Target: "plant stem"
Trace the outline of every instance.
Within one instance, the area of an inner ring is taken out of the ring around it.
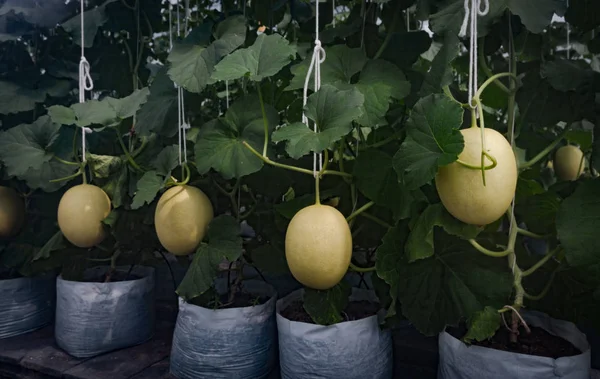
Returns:
[[[524,292],[524,297],[530,300],[534,301],[538,301],[542,299],[548,292],[551,287],[557,271],[560,266],[559,266],[552,272],[551,276],[543,290],[537,295],[531,295],[526,292]]]
[[[503,77],[509,77],[515,81],[515,82],[519,82],[517,76],[510,72],[503,72],[505,73],[500,73],[493,75],[486,80],[480,87],[477,92],[475,96],[478,100],[481,96],[481,95],[486,88],[488,86],[496,80]]]
[[[389,30],[386,30],[386,36],[382,44],[376,53],[373,57],[373,59],[378,59],[382,55],[390,41],[393,34],[393,32],[400,17],[401,13],[401,3],[399,3],[396,7],[392,22],[390,26]]]
[[[267,157],[262,155],[255,149],[249,144],[245,141],[242,141],[243,145],[250,150],[253,154],[259,158],[265,163],[273,166],[290,170],[310,175],[314,175],[313,171],[306,169],[294,166],[284,164],[273,161]],[[343,177],[352,178],[352,175],[347,173],[338,171],[330,170],[324,170],[321,175],[334,175]]]
[[[320,197],[320,175],[318,174],[316,175],[315,176],[315,204],[319,205],[321,204]]]
[[[474,239],[470,239],[469,242],[472,246],[480,252],[486,255],[493,257],[504,257],[509,256],[512,254],[514,255],[515,246],[517,234],[517,227],[513,227],[510,231],[508,241],[508,247],[503,251],[498,252],[490,250],[482,246]],[[511,220],[511,224],[516,225],[516,220],[515,222],[514,217],[509,211],[509,217]]]
[[[59,162],[64,164],[67,165],[76,166],[80,166],[80,163],[77,162],[73,162],[65,160],[55,155],[53,155],[52,158],[53,158]]]
[[[353,219],[367,210],[372,207],[375,203],[372,201],[370,201],[355,211],[345,219],[347,220],[345,221],[349,222]]]
[[[488,66],[484,54],[484,44],[485,38],[479,38],[479,44],[478,51],[480,66],[482,70],[488,78],[493,76],[493,72],[491,70]],[[494,80],[494,83],[504,92],[508,94],[512,94],[512,90],[506,87],[503,83],[498,80]]]
[[[144,170],[138,165],[130,154],[129,150],[127,149],[121,136],[118,129],[116,128],[115,127],[116,136],[117,134],[119,144],[127,159],[130,164],[134,169],[138,171],[143,172]]]
[[[532,238],[539,239],[545,239],[546,237],[542,235],[537,234],[524,229],[520,228],[517,227],[517,232],[522,235]]]
[[[548,261],[559,251],[560,247],[557,247],[557,248],[551,251],[550,251],[541,259],[531,267],[528,269],[523,271],[522,274],[523,277],[526,277],[532,274],[538,269],[541,267]]]
[[[50,180],[49,182],[52,183],[56,183],[64,181],[67,181],[75,178],[82,174],[81,170],[78,170],[76,173],[69,176],[57,179]]]
[[[561,142],[568,132],[570,130],[565,129],[556,139],[543,150],[530,160],[520,165],[519,169],[525,169],[531,167],[544,158]]]
[[[366,212],[363,212],[360,216],[368,219],[388,229],[394,228],[392,227],[394,226],[390,224],[383,220],[382,220],[379,218]]]
[[[266,113],[265,104],[263,98],[261,87],[259,82],[258,81],[256,85],[260,103],[263,120],[264,128],[264,143],[262,156],[267,158],[267,151],[269,140],[269,128],[268,119]]]
[[[360,267],[359,267],[350,262],[349,266],[353,271],[363,273],[376,271],[376,266],[364,268]]]

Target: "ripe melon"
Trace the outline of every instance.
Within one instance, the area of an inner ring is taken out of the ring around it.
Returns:
[[[159,200],[155,213],[155,224],[156,232],[161,243],[166,250],[176,255],[186,255],[194,252],[204,237],[208,227],[214,216],[213,208],[208,197],[198,188],[184,185],[171,188],[164,193]]]
[[[285,242],[285,250],[287,262],[291,272],[298,281],[306,286],[314,289],[323,290],[329,289],[339,283],[347,271],[352,255],[352,238],[350,228],[343,215],[336,209],[330,206],[317,204],[301,209],[292,219],[287,230]]]
[[[554,159],[554,168],[556,175],[560,180],[567,181],[572,181],[577,180],[584,170],[584,164],[582,163],[583,153],[577,146],[568,145],[560,148],[556,151]]]
[[[58,224],[64,236],[74,245],[83,248],[93,247],[103,241],[105,237],[105,232],[102,222],[110,213],[111,209],[111,201],[105,192],[100,188],[96,186],[87,184],[82,184],[70,188],[63,196],[60,201],[58,208]]]
[[[499,219],[508,210],[515,193],[518,175],[516,160],[512,148],[504,136],[492,129],[485,129],[486,146],[487,152],[497,160],[497,167],[485,171],[486,185],[483,184],[481,170],[468,168],[456,162],[439,168],[436,178],[436,186],[442,202],[446,209],[456,218],[468,224],[481,226],[489,224]],[[464,148],[458,159],[464,162],[476,166],[481,166],[481,131],[478,127],[461,130],[464,140]],[[486,158],[486,167],[492,162]]]
[[[25,205],[23,199],[20,198],[16,191],[8,187],[0,187],[0,237],[10,237],[16,234],[22,227],[25,217]]]

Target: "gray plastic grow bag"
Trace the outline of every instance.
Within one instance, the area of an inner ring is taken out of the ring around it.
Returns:
[[[155,316],[154,297],[154,268],[136,266],[131,273],[140,279],[107,283],[66,281],[59,276],[57,280],[57,299],[55,329],[55,338],[58,346],[74,357],[91,357],[106,352],[142,343],[153,337]],[[86,271],[85,278],[94,278],[106,273],[108,267],[98,267]],[[127,272],[130,267],[118,267],[118,271]]]
[[[55,290],[55,284],[56,276],[52,274],[48,274],[43,276],[34,278],[18,278],[14,279],[0,280],[0,338],[6,338],[23,334],[36,330],[50,324],[54,316]]]
[[[522,314],[529,325],[543,328],[551,334],[561,337],[569,341],[584,353],[574,356],[555,359],[515,353],[477,346],[468,346],[445,331],[439,335],[439,349],[440,357],[438,369],[438,379],[445,379],[522,379],[590,379],[591,372],[590,363],[590,349],[585,335],[579,331],[575,325],[569,322],[552,319],[547,315],[537,312],[527,312]]]
[[[316,378],[329,379],[392,379],[393,367],[392,339],[390,330],[381,330],[377,315],[359,320],[340,323],[328,326],[324,326],[300,322],[291,321],[281,316],[280,312],[293,302],[302,298],[304,290],[298,290],[277,302],[277,323],[279,338],[279,344],[281,375],[281,379],[312,379]],[[366,300],[372,301],[376,299],[374,292],[354,289],[350,299],[355,301]]]
[[[187,303],[180,298],[178,316],[174,334],[171,356],[170,369],[171,374],[180,379],[217,379],[224,378],[259,379],[268,377],[275,364],[277,350],[275,312],[276,293],[272,287],[264,282],[250,280],[243,282],[243,289],[253,295],[271,297],[268,301],[261,305],[246,307],[214,310]]]

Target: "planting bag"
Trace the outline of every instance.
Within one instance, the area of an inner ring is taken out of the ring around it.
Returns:
[[[515,353],[477,346],[468,346],[445,331],[439,335],[439,348],[440,356],[438,370],[438,379],[505,379],[510,378],[521,379],[589,379],[591,374],[590,363],[590,349],[585,336],[572,323],[553,319],[546,315],[538,312],[524,312],[522,315],[529,325],[543,328],[551,334],[561,337],[569,341],[584,353],[574,356],[555,359]]]
[[[68,281],[59,276],[57,280],[57,299],[55,329],[55,338],[58,346],[74,357],[91,357],[106,352],[142,343],[153,337],[155,316],[154,299],[154,268],[135,266],[131,273],[136,279],[109,283]],[[98,267],[86,271],[85,279],[98,278],[107,271],[108,267]],[[117,268],[121,272],[128,272],[130,266]]]
[[[277,350],[275,312],[276,292],[270,285],[260,281],[249,280],[242,283],[244,291],[250,294],[270,297],[265,304],[240,308],[220,309],[214,310],[187,303],[180,298],[179,303],[179,312],[174,333],[170,366],[171,374],[180,379],[217,379],[224,378],[257,379],[266,378],[275,366]]]
[[[14,279],[0,280],[0,338],[6,338],[30,332],[47,325],[51,322],[54,315],[55,291],[55,285],[56,275],[48,274],[43,276],[35,278],[18,278]]]
[[[277,323],[279,338],[279,344],[281,375],[281,379],[312,379],[316,378],[327,379],[387,379],[392,378],[393,370],[393,359],[391,330],[381,330],[377,315],[359,320],[344,322],[328,326],[324,326],[300,322],[291,321],[281,316],[280,312],[293,302],[302,298],[304,290],[298,290],[277,302]],[[373,301],[377,299],[372,291],[354,289],[350,301],[357,301],[364,300]]]

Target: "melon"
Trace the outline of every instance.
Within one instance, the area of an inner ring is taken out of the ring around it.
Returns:
[[[161,244],[166,250],[175,255],[186,255],[194,252],[204,237],[208,227],[214,216],[212,204],[204,192],[193,186],[182,185],[173,187],[166,191],[159,200],[155,212],[155,229]]]
[[[65,238],[77,247],[86,248],[92,247],[103,241],[106,235],[102,221],[110,214],[111,208],[111,200],[103,190],[97,186],[86,184],[82,184],[70,188],[61,198],[58,208],[58,224]]]
[[[556,175],[560,180],[567,181],[572,181],[577,180],[584,170],[584,164],[582,163],[583,153],[578,147],[571,145],[560,147],[556,152],[554,159],[554,168]]]
[[[347,271],[352,255],[352,238],[349,226],[344,216],[336,209],[330,206],[317,204],[302,209],[293,217],[287,229],[285,241],[285,255],[290,270],[295,279],[307,287],[319,290],[325,290],[331,288],[341,281]]]
[[[486,184],[484,187],[481,170],[469,168],[457,162],[439,168],[435,180],[438,193],[445,208],[456,218],[468,224],[480,226],[486,225],[498,220],[508,209],[515,194],[518,174],[516,159],[510,144],[503,135],[492,129],[484,129],[487,153],[497,159],[497,166],[485,171]],[[458,157],[461,161],[474,166],[481,166],[481,153],[482,145],[480,127],[461,130],[464,140],[464,148]],[[491,165],[491,161],[485,158],[486,166]]]
[[[5,237],[3,238],[14,236],[22,227],[25,217],[25,205],[23,200],[14,189],[7,187],[0,186],[0,237]]]

